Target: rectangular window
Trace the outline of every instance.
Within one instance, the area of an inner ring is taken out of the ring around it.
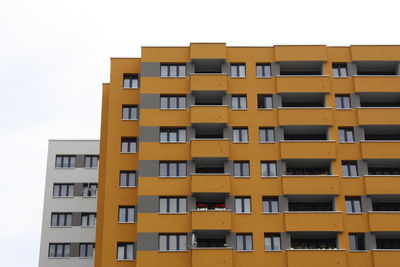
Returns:
[[[252,239],[252,234],[237,234],[236,237],[236,250],[243,251],[249,251],[253,250]]]
[[[346,77],[348,76],[347,71],[347,64],[345,63],[333,63],[332,65],[333,77]]]
[[[335,100],[336,98],[336,109],[350,109],[351,107],[350,95],[336,95]]]
[[[246,68],[245,64],[231,64],[231,77],[245,77],[246,75]]]
[[[365,250],[365,237],[364,233],[349,233],[350,250]]]
[[[261,176],[264,177],[273,177],[277,176],[277,173],[276,162],[261,162]]]
[[[98,166],[98,164],[99,156],[95,156],[89,155],[91,156],[85,156],[85,168],[97,168]]]
[[[246,128],[233,128],[233,142],[237,143],[244,142],[248,142],[248,129]]]
[[[358,176],[357,166],[357,162],[355,161],[342,161],[342,176],[346,177],[353,176]]]
[[[161,103],[160,104],[160,108],[163,109],[186,109],[186,96],[182,95],[177,95],[179,96],[161,96],[160,99]]]
[[[125,207],[119,207],[119,211],[118,222],[121,223],[134,223],[135,221],[135,207],[133,206],[127,206]]]
[[[259,128],[259,132],[260,142],[275,142],[275,139],[274,128],[270,127],[268,128],[262,127],[264,128]]]
[[[247,104],[246,95],[233,95],[231,101],[232,99],[232,104],[231,108],[234,109],[247,109]]]
[[[82,213],[81,224],[81,226],[86,227],[94,227],[96,222],[96,213]]]
[[[186,65],[184,64],[161,64],[161,77],[186,77]]]
[[[160,177],[185,177],[187,176],[186,171],[186,162],[160,162],[159,165]]]
[[[348,213],[361,213],[362,211],[361,201],[361,197],[345,197],[345,201],[346,211]]]
[[[136,153],[137,151],[137,139],[134,137],[122,137],[121,140],[121,153]]]
[[[70,227],[72,224],[72,213],[52,213],[51,220],[51,226],[54,227]]]
[[[159,207],[160,213],[185,213],[187,212],[186,203],[186,198],[184,197],[160,197],[159,200]]]
[[[96,197],[97,195],[98,184],[96,183],[86,183],[84,184],[83,185],[83,197]]]
[[[162,251],[183,251],[187,250],[187,235],[185,234],[160,234],[159,237],[159,250]]]
[[[267,251],[276,251],[281,250],[281,245],[280,234],[278,233],[265,233],[264,240],[264,244],[265,248],[263,248]]]
[[[56,158],[56,168],[75,168],[76,156],[61,156],[57,155]]]
[[[49,246],[49,251],[48,256],[51,257],[69,257],[70,255],[70,243],[50,243]]]
[[[237,177],[248,177],[250,176],[249,169],[249,162],[234,162],[234,176]]]
[[[138,118],[138,106],[134,105],[123,105],[122,108],[122,120],[137,120]]]
[[[73,197],[74,195],[74,184],[54,184],[53,191],[53,196],[56,197]]]
[[[256,77],[271,77],[271,64],[269,63],[257,63],[256,66]]]
[[[354,142],[354,132],[352,127],[342,127],[340,128],[339,129],[339,138],[340,142]]]
[[[80,243],[79,257],[92,258],[93,258],[95,245],[93,244],[95,243]]]
[[[263,197],[263,212],[266,213],[277,213],[279,212],[278,197]]]
[[[117,259],[120,260],[134,260],[135,258],[134,243],[128,243],[118,242],[117,245]]]
[[[273,100],[272,95],[257,95],[258,104],[258,108],[263,109],[272,109],[273,107]]]
[[[251,198],[249,197],[235,197],[235,212],[238,213],[251,213]]]
[[[120,187],[136,187],[136,172],[134,171],[121,171],[120,174],[120,184],[119,182]]]
[[[123,86],[125,89],[138,88],[139,88],[139,78],[138,74],[124,74],[123,81]]]
[[[186,142],[186,129],[184,128],[160,128],[160,142]]]

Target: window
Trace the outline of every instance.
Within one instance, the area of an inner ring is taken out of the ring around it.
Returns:
[[[164,251],[182,251],[187,250],[187,235],[185,234],[160,234],[159,237],[159,250]]]
[[[347,64],[345,63],[333,63],[332,66],[333,73],[333,77],[346,77],[348,76],[347,71]]]
[[[342,161],[342,176],[358,176],[357,166],[357,162],[355,161]]]
[[[82,215],[81,222],[81,226],[86,227],[93,227],[95,226],[96,218],[96,213],[83,213]]]
[[[184,64],[161,64],[161,77],[186,77],[186,65]]]
[[[246,69],[245,64],[231,64],[231,77],[245,77],[246,75]]]
[[[138,107],[134,105],[123,105],[122,108],[122,120],[137,120],[138,118]]]
[[[236,237],[236,250],[243,251],[248,251],[253,250],[252,239],[252,234],[237,234]]]
[[[96,197],[97,195],[98,184],[96,183],[85,183],[87,184],[83,184],[83,196],[86,197]]]
[[[277,176],[277,173],[276,162],[261,162],[261,176],[264,177],[271,177]]]
[[[72,213],[52,213],[51,220],[51,226],[54,227],[68,227],[72,225]]]
[[[135,221],[135,207],[133,206],[125,207],[119,207],[119,211],[118,222],[121,223],[134,223]]]
[[[82,243],[81,242],[80,247],[79,257],[93,258],[94,252],[94,247],[95,249],[94,243]]]
[[[336,95],[336,109],[349,109],[351,108],[350,95]]]
[[[136,172],[134,171],[121,171],[120,174],[120,184],[119,182],[120,187],[136,187]]]
[[[75,168],[76,156],[56,156],[56,168]]]
[[[186,175],[186,162],[160,162],[159,166],[160,174],[161,177],[185,177]]]
[[[248,177],[250,176],[249,171],[249,162],[234,162],[234,176],[237,177]]]
[[[134,243],[126,243],[118,242],[117,247],[117,259],[120,260],[131,260],[135,259],[134,247]]]
[[[163,109],[186,109],[186,96],[161,96],[160,99],[161,103],[160,104],[160,108]]]
[[[160,131],[160,142],[186,142],[186,129],[184,128],[161,128]]]
[[[235,212],[238,213],[251,213],[251,198],[249,197],[236,197],[235,200]]]
[[[263,197],[263,213],[277,213],[279,212],[278,197]]]
[[[247,103],[246,96],[244,95],[233,95],[232,98],[232,109],[247,109]]]
[[[123,83],[123,87],[127,89],[132,88],[139,88],[139,83],[138,74],[124,74]]]
[[[70,197],[74,196],[74,184],[54,184],[53,191],[53,196],[56,197]]]
[[[263,248],[267,251],[272,251],[281,250],[281,246],[280,235],[279,233],[265,233],[264,240],[264,244],[265,248]]]
[[[256,64],[256,77],[271,77],[271,64],[269,63],[260,63]]]
[[[248,129],[246,128],[234,128],[233,131],[233,142],[238,142],[236,143],[244,142],[248,142]]]
[[[259,132],[260,142],[275,142],[275,139],[274,128],[270,127],[272,128],[259,128]]]
[[[98,166],[98,164],[99,156],[85,156],[85,168],[97,168]]]
[[[361,213],[362,211],[361,201],[361,197],[345,197],[345,201],[346,211],[348,213]]]
[[[273,107],[273,100],[272,95],[257,95],[258,104],[258,108],[263,109],[272,109]]]
[[[133,137],[122,137],[121,140],[121,153],[136,153],[137,151],[137,139]]]
[[[351,250],[365,250],[365,242],[364,233],[349,233],[350,249]]]
[[[68,243],[50,243],[49,246],[49,252],[48,256],[51,257],[69,257],[70,255],[70,244]]]
[[[353,128],[351,127],[341,127],[343,128],[339,128],[339,138],[340,142],[354,142],[354,135]]]
[[[186,198],[182,197],[160,197],[159,201],[160,213],[186,213]]]

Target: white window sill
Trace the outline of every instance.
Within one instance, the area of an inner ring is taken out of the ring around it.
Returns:
[[[188,250],[158,250],[158,252],[188,252]]]
[[[121,188],[135,188],[138,186],[118,186]]]
[[[136,259],[116,259],[116,261],[133,261]]]
[[[285,250],[283,250],[264,250],[264,252],[281,252]]]
[[[264,212],[261,214],[266,215],[278,215],[281,213],[279,212]]]
[[[237,79],[244,79],[248,77],[246,76],[230,76],[230,78]]]
[[[355,144],[358,142],[345,142],[339,141],[339,144]]]
[[[245,108],[231,108],[232,111],[246,111],[249,109]]]
[[[160,110],[165,111],[180,111],[187,110],[187,108],[160,108]]]
[[[159,176],[159,178],[186,178],[189,176]]]
[[[236,250],[236,252],[254,252],[254,250]]]
[[[137,152],[119,152],[122,154],[137,154]]]
[[[337,79],[343,79],[350,78],[352,77],[346,76],[332,76],[332,78]]]
[[[276,141],[261,141],[258,143],[263,144],[274,144],[279,142]]]
[[[189,77],[187,76],[160,76],[160,78],[176,78],[183,79]]]
[[[278,178],[281,176],[261,176],[261,178]]]
[[[169,141],[171,142],[165,141],[161,141],[158,143],[163,144],[184,144],[188,142],[186,141]]]
[[[232,176],[235,178],[251,178],[251,176]]]
[[[342,176],[342,177],[347,179],[356,178],[361,178],[361,176]]]
[[[187,212],[159,212],[159,215],[186,215],[189,213]]]
[[[118,224],[134,224],[137,222],[118,222]]]
[[[257,79],[269,79],[273,78],[273,76],[256,76]]]
[[[137,119],[120,119],[123,121],[137,121],[140,119],[135,118]]]
[[[342,111],[340,110],[345,111],[349,111],[354,109],[352,108],[336,108],[337,111]]]
[[[262,111],[272,111],[275,109],[273,108],[257,108],[257,110]]]
[[[132,89],[141,89],[138,87],[124,87],[121,89],[129,89],[127,90]]]
[[[348,251],[358,253],[362,252],[360,253],[364,252],[364,253],[369,251],[367,250],[351,250],[351,249]]]
[[[249,142],[247,141],[232,141],[233,144],[249,144]]]
[[[365,213],[361,212],[347,212],[344,214],[349,215],[362,215]]]

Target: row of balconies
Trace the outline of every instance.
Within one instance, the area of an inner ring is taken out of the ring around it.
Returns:
[[[346,87],[347,90],[352,91],[350,88],[354,88],[354,92],[400,92],[400,86],[399,84],[400,76],[356,76],[348,80],[331,80],[329,76],[275,76],[276,84],[276,89],[278,93],[299,92],[329,92],[332,87]],[[227,91],[230,80],[226,74],[192,74],[190,77],[190,87],[192,91]]]

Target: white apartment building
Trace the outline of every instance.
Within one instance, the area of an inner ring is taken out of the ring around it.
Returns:
[[[97,196],[98,170],[99,140],[49,140],[46,179],[40,251],[39,262],[39,267],[90,267],[94,266],[95,234]]]

